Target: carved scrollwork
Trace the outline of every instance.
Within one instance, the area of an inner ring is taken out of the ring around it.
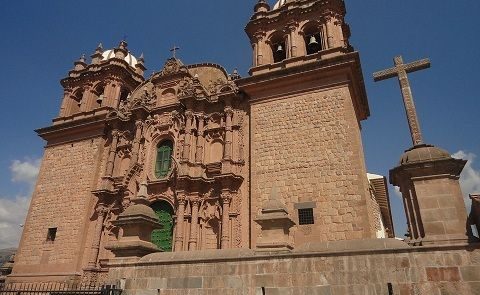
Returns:
[[[237,93],[239,92],[239,90],[236,84],[230,79],[227,80],[219,78],[215,80],[210,81],[208,88],[209,93],[213,95],[215,94],[230,93],[228,92]]]
[[[218,199],[209,199],[204,201],[201,207],[200,213],[200,217],[207,223],[212,220],[220,220],[221,216],[221,207],[219,202]]]
[[[150,134],[162,133],[166,130],[178,131],[185,128],[185,115],[184,115],[177,111],[173,111],[169,114],[162,114],[164,115],[157,114],[148,117],[145,122],[146,126],[149,130]]]
[[[178,94],[179,98],[193,97],[197,98],[204,97],[205,95],[203,87],[200,82],[197,78],[186,77],[179,83]]]
[[[138,106],[152,107],[156,105],[157,97],[155,91],[155,87],[152,82],[148,82],[137,91],[131,99],[130,105],[130,109],[131,108]]]
[[[175,58],[172,58],[168,59],[164,66],[162,70],[159,74],[161,75],[159,76],[163,76],[175,74],[186,70],[185,66]]]

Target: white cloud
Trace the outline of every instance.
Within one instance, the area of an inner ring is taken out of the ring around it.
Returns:
[[[397,186],[392,187],[394,188],[394,195],[397,197],[401,199],[403,199],[402,194],[400,191],[400,188]]]
[[[464,168],[460,178],[460,183],[464,197],[468,212],[470,214],[471,202],[469,194],[480,192],[480,170],[476,170],[473,166],[474,161],[475,163],[476,155],[472,153],[467,153],[461,150],[452,155],[453,158],[468,160],[468,161]]]
[[[30,197],[18,197],[14,199],[4,198],[0,197],[0,249],[13,247],[17,247],[21,234],[22,228],[21,226],[25,221],[30,201]]]
[[[39,171],[41,159],[27,159],[24,161],[14,160],[10,168],[12,175],[12,181],[17,182],[21,182],[26,183],[33,187],[37,178]]]
[[[18,196],[14,197],[4,196],[0,196],[0,249],[12,247],[17,247],[21,235],[22,227],[26,217],[32,192],[38,175],[41,159],[26,159],[25,161],[15,160],[11,164],[10,169],[12,176],[12,182],[23,183],[29,186],[26,196]]]

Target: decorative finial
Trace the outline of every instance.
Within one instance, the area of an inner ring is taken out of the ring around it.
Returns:
[[[103,52],[103,47],[102,43],[99,43],[97,46],[93,55],[91,55],[92,60],[92,64],[99,64],[100,62],[103,58],[102,54]]]
[[[138,59],[139,63],[140,61],[143,62],[144,62],[144,53],[142,52]]]
[[[238,70],[236,67],[231,75],[230,74],[230,79],[232,80],[236,80],[241,78],[241,77],[238,72]]]
[[[85,69],[87,65],[86,62],[85,54],[82,54],[79,59],[74,62],[74,67],[73,71],[79,71]]]
[[[255,13],[260,12],[268,12],[270,9],[270,5],[264,0],[258,0],[257,4],[254,7],[254,11]]]
[[[119,44],[119,48],[122,49],[126,50],[125,49],[127,48],[128,44],[125,40],[122,40]]]

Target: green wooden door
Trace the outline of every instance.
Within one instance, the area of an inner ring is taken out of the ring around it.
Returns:
[[[170,170],[171,166],[171,157],[173,148],[173,144],[171,141],[167,140],[160,143],[157,147],[157,154],[155,164],[155,174],[157,178],[161,178],[167,176]]]
[[[164,201],[160,201],[152,204],[152,208],[155,212],[159,219],[159,223],[164,227],[161,229],[153,230],[151,238],[152,242],[165,252],[172,252],[173,228],[173,210],[170,204]]]

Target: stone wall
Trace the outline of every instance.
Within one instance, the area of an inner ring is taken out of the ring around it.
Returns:
[[[94,139],[87,139],[72,143],[50,146],[46,148],[35,190],[33,195],[20,246],[16,258],[11,281],[22,278],[16,278],[15,273],[21,273],[22,277],[31,275],[44,276],[59,276],[63,274],[74,275],[81,271],[82,257],[86,254],[84,249],[86,234],[90,223],[88,213],[92,211],[94,197],[91,193],[98,178],[98,165],[100,154],[103,150],[104,139],[98,137]],[[47,233],[49,228],[57,228],[55,241],[47,241]]]
[[[251,107],[252,132],[251,136],[252,152],[251,178],[252,182],[252,215],[254,219],[273,190],[287,207],[294,220],[299,221],[294,204],[306,202],[314,202],[315,225],[297,226],[292,232],[297,246],[310,241],[325,241],[368,238],[375,236],[375,231],[368,216],[368,206],[370,202],[359,125],[349,89],[345,86],[336,89],[318,90],[307,93],[256,102]]]
[[[480,195],[476,194],[474,195],[472,195],[472,199],[471,216],[472,222],[476,227],[477,228],[477,232],[480,236]]]
[[[259,294],[272,295],[276,294],[375,295],[386,295],[390,284],[394,295],[422,294],[427,295],[453,295],[480,294],[480,245],[471,245],[440,247],[410,247],[402,242],[394,240],[363,240],[355,243],[337,242],[312,245],[306,249],[296,251],[290,254],[276,255],[255,254],[252,250],[224,250],[212,252],[208,251],[184,253],[159,253],[143,257],[137,265],[111,261],[110,280],[121,282],[125,288],[124,295],[215,294],[248,294],[254,295]]]

